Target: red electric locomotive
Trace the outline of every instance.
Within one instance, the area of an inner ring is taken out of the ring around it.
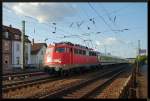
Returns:
[[[91,67],[95,67],[97,68],[100,64],[100,62],[98,60],[98,52],[94,51],[94,50],[87,47],[76,44],[73,44],[69,42],[62,42],[60,43],[50,44],[47,49],[45,54],[44,61],[44,66],[47,71],[57,72],[66,73],[71,72],[73,70],[78,70],[87,68]]]

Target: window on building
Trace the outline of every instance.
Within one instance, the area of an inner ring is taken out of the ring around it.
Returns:
[[[61,53],[65,52],[65,48],[56,48],[55,52],[60,53]]]
[[[39,64],[42,64],[42,60],[39,60]]]
[[[20,64],[20,57],[16,57],[16,60],[17,64]]]
[[[9,42],[7,41],[5,41],[4,46],[4,50],[7,50],[5,51],[9,50]]]
[[[4,62],[3,60],[4,64],[9,64],[9,56],[7,55],[4,56]]]
[[[15,33],[15,39],[20,39],[18,34],[17,36]]]
[[[6,59],[5,64],[8,64],[8,61]]]
[[[41,55],[43,55],[43,51],[41,51]]]
[[[20,49],[19,44],[17,44],[17,48],[16,48],[18,52]]]
[[[9,33],[7,32],[5,32],[5,38],[8,38],[9,37]]]

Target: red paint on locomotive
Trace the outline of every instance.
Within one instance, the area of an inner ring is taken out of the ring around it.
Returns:
[[[96,51],[93,51],[93,50],[86,47],[74,45],[72,43],[71,45],[66,43],[56,43],[58,44],[50,45],[48,46],[46,52],[44,60],[46,62],[43,64],[49,68],[60,68],[64,69],[64,70],[73,68],[83,66],[98,65],[99,63],[97,56]]]

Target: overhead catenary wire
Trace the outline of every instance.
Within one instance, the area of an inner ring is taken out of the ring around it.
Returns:
[[[110,25],[105,21],[105,20],[97,11],[90,3],[89,1],[88,4],[89,6],[97,15],[105,24],[106,26],[107,24],[107,26],[110,30],[116,34],[116,32],[114,32]]]
[[[113,20],[105,7],[101,4],[101,6],[103,10],[106,14],[108,18],[113,25],[118,28],[119,27],[115,24],[116,16],[115,14],[114,20]]]
[[[75,37],[74,34],[72,34],[72,32],[69,31],[69,33],[68,33],[68,31],[65,30],[64,29],[61,29],[61,28],[59,29],[59,27],[58,28],[58,30],[63,32],[67,34],[63,34],[63,33],[62,34],[57,34],[57,35],[60,35],[60,36],[67,36],[68,34],[71,34],[72,35],[72,37]],[[54,26],[53,27],[48,23],[45,24],[47,26],[48,25],[49,26],[50,25],[50,28],[55,28]],[[25,16],[25,17],[28,17],[28,16]],[[35,18],[34,19],[35,19]],[[37,21],[37,20],[36,20]],[[30,23],[30,22],[29,23]],[[37,22],[36,22],[37,23]],[[81,28],[80,29],[81,29]],[[114,31],[114,30],[113,30]],[[53,34],[52,35],[53,35]],[[56,34],[55,34],[56,35]],[[71,36],[70,36],[71,37]],[[69,37],[68,37],[69,38]]]

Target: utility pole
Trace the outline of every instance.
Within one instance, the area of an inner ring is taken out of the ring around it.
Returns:
[[[24,53],[25,47],[24,46],[24,42],[25,28],[25,21],[23,19],[22,24],[22,28],[21,41],[21,68],[24,69],[25,57],[24,59],[25,56],[24,55],[25,51]]]
[[[137,59],[137,71],[139,74],[139,62],[140,50],[140,40],[138,40],[138,46]]]

